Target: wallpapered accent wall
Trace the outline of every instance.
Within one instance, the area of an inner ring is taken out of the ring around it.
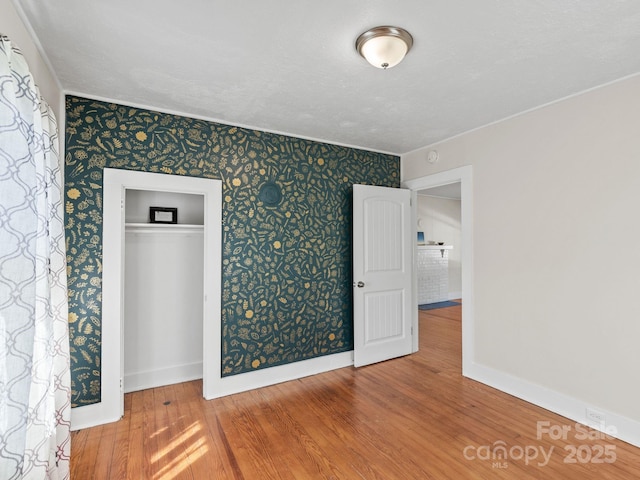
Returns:
[[[104,167],[219,179],[223,181],[222,376],[231,375],[353,349],[351,282],[351,185],[355,183],[399,187],[399,157],[278,135],[76,97],[66,97],[66,219],[73,405],[79,406],[100,402],[102,229],[102,176]]]

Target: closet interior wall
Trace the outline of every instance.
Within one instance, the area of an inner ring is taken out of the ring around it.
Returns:
[[[136,190],[127,190],[125,205],[124,363],[124,391],[128,392],[202,378],[203,346],[202,342],[203,322],[203,283],[204,199],[202,195]],[[150,207],[169,207],[178,209],[178,224],[150,223]]]

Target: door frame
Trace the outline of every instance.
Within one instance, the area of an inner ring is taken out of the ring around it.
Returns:
[[[123,340],[124,302],[124,274],[125,204],[126,190],[141,190],[204,195],[203,340],[203,397],[212,398],[221,374],[221,259],[222,227],[222,180],[105,168],[103,174],[103,211],[102,310],[101,398],[99,403],[72,409],[72,431],[119,420],[124,415],[124,344]]]
[[[354,366],[359,367],[409,354],[413,351],[414,338],[412,325],[413,321],[414,288],[413,261],[414,255],[413,248],[414,242],[411,236],[412,211],[410,190],[379,186],[353,184],[353,218],[352,222],[353,238],[353,310]],[[383,250],[372,256],[371,248],[373,239],[388,238],[385,232],[369,230],[370,222],[374,217],[380,220],[378,215],[380,206],[372,207],[372,202],[383,201],[387,206],[400,207],[395,215],[388,211],[383,216],[384,230],[389,229],[394,219],[399,221],[398,229],[400,233],[399,243],[400,249],[400,258],[396,258],[397,264],[392,268],[388,263],[380,270],[370,269],[380,257],[381,252],[385,260],[389,259],[388,254],[398,254],[397,242],[379,242],[378,247],[383,246]],[[385,299],[390,294],[401,292],[394,301],[385,304],[390,310],[387,315],[377,316],[378,309],[369,310],[367,298]],[[383,322],[385,333],[374,340],[368,339],[367,331],[371,328],[375,331]],[[391,314],[395,307],[400,307],[400,325],[397,324],[398,317]],[[401,328],[391,334],[387,328],[392,326]]]
[[[475,360],[474,337],[475,339],[473,288],[473,199],[472,166],[464,166],[453,169],[402,182],[402,187],[411,190],[412,202],[412,238],[416,238],[417,232],[416,218],[417,204],[417,192],[426,189],[459,182],[461,186],[461,236],[462,292],[462,376],[470,376]],[[414,342],[413,351],[418,351],[419,345],[419,337],[418,333],[419,323],[418,305],[416,300],[413,315]],[[417,301],[417,273],[414,268],[413,279],[413,296]],[[414,241],[414,259],[417,258],[417,247]]]

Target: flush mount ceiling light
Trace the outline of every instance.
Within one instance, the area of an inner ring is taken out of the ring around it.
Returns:
[[[399,27],[387,26],[380,26],[371,29],[361,34],[356,41],[356,50],[373,66],[384,69],[390,68],[400,63],[411,48],[413,44],[413,38],[407,31]]]

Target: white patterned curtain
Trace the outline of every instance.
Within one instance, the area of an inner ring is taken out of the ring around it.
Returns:
[[[23,55],[7,37],[0,34],[0,479],[69,479],[70,429],[70,389],[68,319],[62,184],[56,120],[48,105],[41,97]]]

